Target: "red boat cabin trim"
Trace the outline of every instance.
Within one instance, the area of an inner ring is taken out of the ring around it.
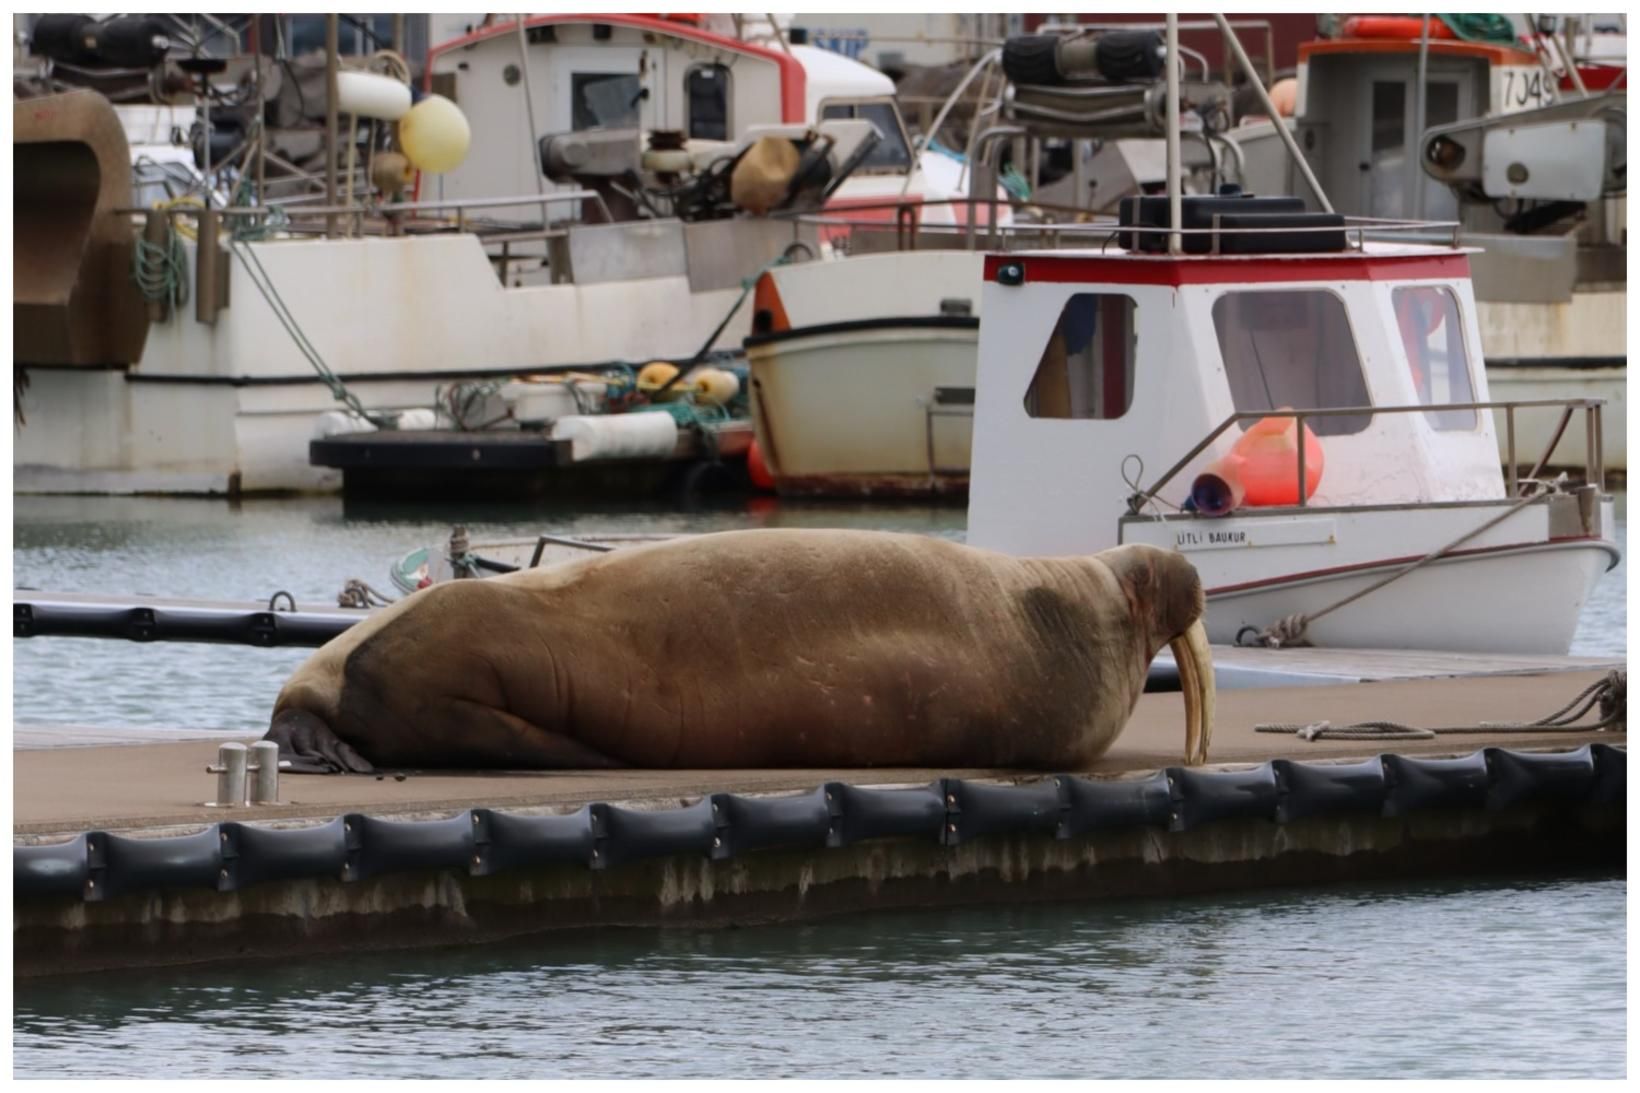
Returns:
[[[1446,254],[1305,256],[1296,258],[1242,258],[1122,256],[987,255],[984,267],[985,281],[996,281],[998,269],[1007,264],[1024,268],[1023,283],[1092,283],[1170,285],[1312,281],[1386,281],[1469,278],[1470,266],[1467,253]]]
[[[779,66],[782,103],[782,123],[799,124],[805,121],[806,73],[801,63],[793,56],[703,30],[674,18],[662,18],[646,15],[612,14],[562,14],[529,16],[523,21],[526,29],[539,26],[565,24],[604,24],[636,28],[667,36],[711,45],[721,49],[774,62]],[[444,53],[503,34],[516,33],[516,18],[504,17],[502,21],[455,39],[429,47],[423,89],[430,91],[434,61]]]

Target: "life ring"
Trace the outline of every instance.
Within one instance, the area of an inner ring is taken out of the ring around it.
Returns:
[[[1421,16],[1369,16],[1353,16],[1345,20],[1342,30],[1344,37],[1386,39],[1417,40],[1422,36],[1423,20]],[[1429,19],[1429,36],[1431,40],[1440,39],[1450,40],[1457,37],[1450,27],[1437,16]]]

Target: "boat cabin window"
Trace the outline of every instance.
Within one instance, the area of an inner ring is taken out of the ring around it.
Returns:
[[[1025,411],[1033,418],[1060,419],[1115,419],[1123,416],[1131,406],[1136,343],[1135,302],[1126,295],[1079,293],[1067,299],[1024,397]]]
[[[1213,317],[1233,404],[1238,412],[1368,406],[1371,401],[1343,301],[1331,292],[1318,290],[1230,291],[1214,302]],[[1318,436],[1360,433],[1370,424],[1371,414],[1306,418],[1306,423]],[[1253,422],[1242,422],[1243,430]]]
[[[640,123],[639,108],[644,92],[639,75],[624,73],[571,73],[572,128],[576,131],[598,128],[612,129],[637,127]]]
[[[1433,286],[1395,288],[1392,295],[1402,343],[1406,352],[1419,402],[1431,406],[1475,401],[1457,299],[1450,289]],[[1426,417],[1434,428],[1440,430],[1471,430],[1477,426],[1477,411],[1467,410],[1427,410]]]
[[[685,91],[687,114],[686,128],[690,139],[727,140],[729,136],[729,68],[722,64],[700,64],[689,69],[685,78]]]
[[[872,101],[868,102],[827,103],[822,106],[821,120],[862,118],[871,121],[882,138],[872,149],[857,169],[865,171],[878,170],[906,171],[911,166],[911,155],[898,111],[891,101]]]

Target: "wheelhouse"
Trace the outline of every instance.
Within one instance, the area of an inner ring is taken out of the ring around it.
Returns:
[[[1229,417],[1287,410],[1357,409],[1306,420],[1325,457],[1309,504],[1319,507],[1454,502],[1494,498],[1504,489],[1491,413],[1448,407],[1487,399],[1466,252],[1448,248],[1367,242],[1362,248],[1327,254],[1170,256],[1111,250],[993,255],[986,259],[969,538],[978,545],[1027,554],[1086,552],[1116,544],[1116,520],[1141,478],[1152,480]],[[1193,473],[1226,455],[1252,422],[1245,419],[1212,442],[1157,497],[1165,508],[1185,506]],[[1374,413],[1374,407],[1430,407],[1423,413]]]

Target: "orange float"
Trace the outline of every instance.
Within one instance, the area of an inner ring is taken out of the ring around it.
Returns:
[[[1417,40],[1422,36],[1423,16],[1385,16],[1363,15],[1346,19],[1342,28],[1344,37]],[[1431,40],[1442,39],[1456,39],[1457,35],[1440,17],[1431,17],[1429,21],[1429,36]]]
[[[760,447],[754,437],[749,446],[746,458],[749,477],[754,486],[761,490],[771,492],[775,490],[775,481],[764,460]]]
[[[1222,516],[1242,506],[1275,506],[1299,503],[1297,422],[1295,418],[1271,417],[1259,420],[1239,438],[1228,455],[1212,464],[1193,481],[1190,498],[1197,512],[1209,516]],[[1304,426],[1305,498],[1313,497],[1323,476],[1324,454],[1318,439],[1308,426]]]

